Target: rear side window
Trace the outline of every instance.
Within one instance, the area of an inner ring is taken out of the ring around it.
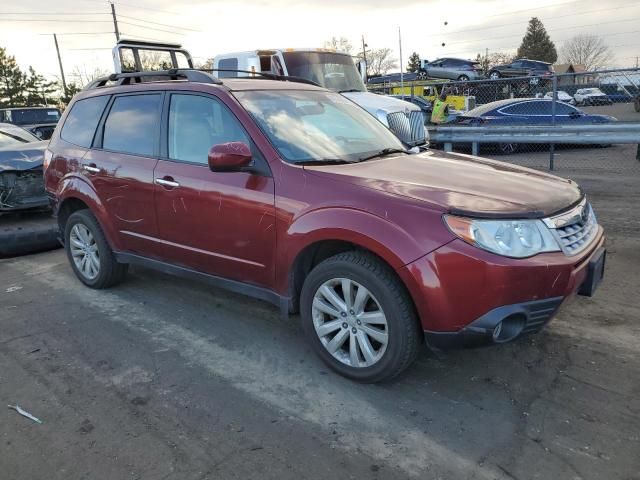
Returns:
[[[82,147],[89,148],[92,142],[96,128],[100,120],[103,111],[108,101],[109,96],[98,96],[76,101],[68,115],[60,134],[61,138],[69,142]]]
[[[160,122],[161,94],[147,94],[116,97],[113,103],[105,123],[103,139],[103,148],[107,150],[136,155],[153,156],[158,142],[158,126]]]

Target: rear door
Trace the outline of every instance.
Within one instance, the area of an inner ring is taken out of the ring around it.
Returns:
[[[124,251],[153,257],[161,257],[161,248],[157,239],[158,231],[153,199],[153,172],[157,161],[159,145],[159,127],[164,93],[158,92],[131,94],[113,96],[96,135],[95,148],[89,151],[83,160],[84,172],[95,188],[118,238],[118,243]]]
[[[210,274],[263,286],[272,285],[276,235],[275,227],[274,183],[267,163],[231,110],[217,96],[174,91],[167,100],[163,116],[162,156],[155,170],[155,206],[166,257],[170,262]],[[253,157],[253,167],[246,171],[212,172],[208,166],[208,152],[212,145],[235,141],[244,142],[250,146]]]

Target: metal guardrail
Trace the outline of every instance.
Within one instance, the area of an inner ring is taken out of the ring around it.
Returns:
[[[556,125],[539,125],[525,126],[521,125],[503,126],[446,126],[428,127],[429,141],[435,143],[444,144],[444,151],[451,152],[454,144],[472,144],[472,155],[478,155],[480,144],[545,144],[598,145],[621,144],[638,144],[638,155],[636,159],[640,160],[640,123],[620,123],[616,124],[560,126]],[[553,152],[550,161],[550,169],[553,169]]]

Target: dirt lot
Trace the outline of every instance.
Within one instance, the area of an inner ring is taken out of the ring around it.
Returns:
[[[355,384],[329,372],[305,345],[296,317],[286,322],[267,304],[138,268],[133,269],[127,282],[107,292],[84,289],[73,276],[62,250],[0,261],[0,478],[5,479],[242,479],[360,478],[499,479],[640,479],[640,210],[640,171],[633,146],[604,149],[562,151],[559,173],[581,181],[609,235],[606,279],[594,298],[575,298],[541,334],[498,347],[433,354],[425,351],[415,366],[395,382],[376,386]],[[39,426],[2,405],[17,404],[45,421]],[[594,155],[629,168],[599,167]],[[579,162],[591,154],[588,168]]]

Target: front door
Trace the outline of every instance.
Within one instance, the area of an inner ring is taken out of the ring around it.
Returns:
[[[236,117],[217,97],[199,94],[171,93],[165,115],[166,135],[163,139],[167,153],[158,163],[155,170],[155,203],[160,235],[167,259],[171,262],[210,274],[263,286],[271,285],[274,277],[275,229],[274,184],[267,164]],[[208,151],[214,144],[239,141],[249,145],[253,155],[253,169],[244,171],[212,172],[208,166]]]

